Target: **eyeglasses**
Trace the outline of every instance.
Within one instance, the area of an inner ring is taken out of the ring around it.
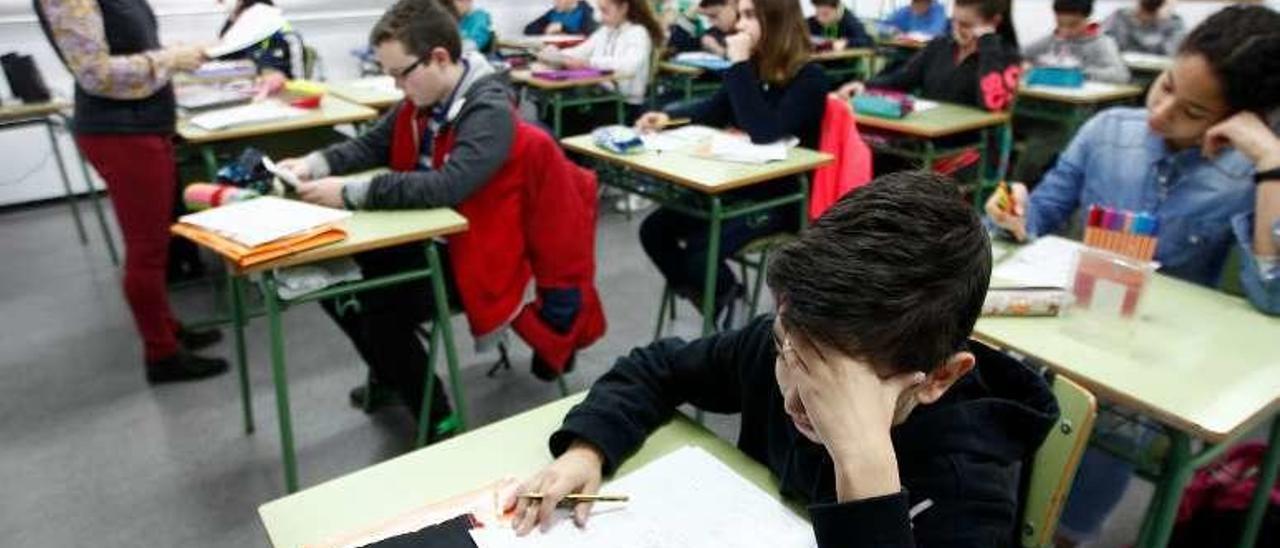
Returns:
[[[385,70],[386,74],[397,80],[403,80],[419,66],[423,63],[423,58],[418,58],[412,63],[401,69],[389,69]]]

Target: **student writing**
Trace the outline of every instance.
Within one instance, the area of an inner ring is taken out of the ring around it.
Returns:
[[[641,131],[659,130],[670,118],[691,118],[692,123],[717,127],[734,127],[746,133],[755,143],[770,143],[794,136],[804,147],[816,149],[829,82],[820,68],[808,61],[811,49],[798,3],[786,0],[738,0],[737,32],[727,38],[728,60],[734,64],[724,73],[724,84],[711,98],[688,107],[648,113],[636,122]],[[640,238],[646,253],[677,294],[701,306],[709,237],[707,222],[668,208],[658,208],[641,223]],[[799,212],[790,206],[725,221],[722,225],[715,300],[716,314],[720,314],[742,289],[724,260],[755,238],[797,228]],[[729,193],[725,198],[761,200],[797,191],[799,182],[792,178],[763,183]]]
[[[772,470],[784,495],[806,502],[819,547],[951,546],[991,547],[1015,544],[1019,466],[1038,446],[1058,416],[1056,401],[1042,378],[1019,362],[968,339],[981,307],[990,276],[990,246],[979,219],[947,179],[920,171],[887,175],[845,196],[772,259],[767,280],[779,303],[778,315],[763,316],[742,329],[688,342],[668,338],[634,350],[598,380],[549,441],[556,461],[524,482],[521,491],[542,493],[542,500],[511,499],[518,535],[551,525],[553,509],[567,493],[590,493],[685,402],[713,412],[742,414],[737,448]],[[574,522],[588,528],[589,501],[575,505]]]

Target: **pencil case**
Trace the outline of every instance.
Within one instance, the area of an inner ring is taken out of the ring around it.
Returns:
[[[541,71],[537,71],[533,73],[534,77],[546,80],[563,81],[576,80],[594,78],[611,74],[611,71],[607,70],[587,68],[581,69],[564,69]]]
[[[639,154],[645,150],[644,142],[636,131],[625,126],[617,125],[599,127],[591,133],[593,142],[600,147],[616,154]]]
[[[900,119],[910,114],[913,110],[913,102],[910,96],[899,92],[884,90],[867,90],[853,98],[853,106],[856,113],[884,118]]]
[[[1027,77],[1027,85],[1034,85],[1071,88],[1082,88],[1086,80],[1082,69],[1074,67],[1036,67],[1031,70]]]
[[[985,298],[981,316],[1006,316],[1041,317],[1058,316],[1071,301],[1070,293],[1062,289],[1008,288],[990,288]]]

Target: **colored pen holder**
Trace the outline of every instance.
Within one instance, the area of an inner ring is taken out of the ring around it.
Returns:
[[[1082,246],[1078,254],[1072,289],[1076,309],[1087,313],[1100,320],[1120,319],[1129,320],[1138,314],[1144,292],[1159,264],[1152,261],[1144,261],[1102,249]]]
[[[884,118],[899,119],[909,115],[913,110],[913,102],[910,96],[901,93],[876,91],[869,90],[854,97],[853,102],[853,107],[856,113]]]
[[[1027,76],[1027,85],[1034,85],[1071,88],[1078,88],[1083,87],[1085,80],[1084,72],[1079,68],[1073,67],[1036,67],[1031,70]]]

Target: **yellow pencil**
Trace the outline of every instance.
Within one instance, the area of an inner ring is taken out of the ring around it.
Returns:
[[[630,498],[625,495],[619,495],[597,494],[592,495],[588,494],[567,494],[562,500],[566,502],[627,502]],[[541,499],[546,496],[542,493],[529,493],[521,494],[519,498],[537,499]]]
[[[658,125],[658,129],[663,129],[688,124],[692,122],[691,118],[676,118],[674,119],[669,119],[662,123]]]

